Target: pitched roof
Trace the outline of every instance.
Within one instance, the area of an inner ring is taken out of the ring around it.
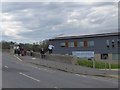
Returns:
[[[61,37],[57,37],[53,39],[48,39],[51,40],[60,40],[73,39],[86,38],[92,38],[97,37],[101,37],[114,36],[120,36],[120,32],[116,32],[112,33],[108,33],[96,34],[87,35],[73,36],[67,36]]]

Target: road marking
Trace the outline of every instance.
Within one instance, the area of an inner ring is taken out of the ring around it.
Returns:
[[[75,75],[84,77],[88,77],[85,75],[75,74]]]
[[[6,68],[8,68],[8,66],[3,66]]]
[[[32,58],[33,60],[37,58]]]
[[[59,88],[55,86],[54,88],[59,90]]]
[[[40,68],[33,66],[32,66],[31,67],[38,69]]]
[[[54,88],[59,90],[63,90],[55,86]]]
[[[39,82],[41,81],[37,79],[25,74],[20,72],[19,74],[20,74],[29,78],[38,82]]]
[[[46,69],[44,68],[39,68],[34,66],[30,66],[39,70],[45,71],[50,73],[54,73],[56,71]]]
[[[55,86],[54,88],[59,88]]]
[[[20,58],[15,55],[13,56],[15,57],[20,61],[22,61]]]
[[[82,75],[76,74],[74,75],[80,76]]]

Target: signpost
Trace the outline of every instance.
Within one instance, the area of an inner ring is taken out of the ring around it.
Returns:
[[[94,51],[73,51],[72,54],[73,56],[81,58],[85,58],[92,59],[93,64],[93,68],[95,68],[95,64],[94,55]]]
[[[94,51],[73,51],[72,54],[73,56],[81,58],[93,58],[94,56]]]

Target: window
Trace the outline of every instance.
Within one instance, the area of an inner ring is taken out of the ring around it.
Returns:
[[[117,46],[120,47],[120,40],[118,38],[117,42]]]
[[[112,60],[120,60],[120,54],[112,54]]]
[[[107,48],[109,48],[109,40],[107,40]]]
[[[88,46],[91,46],[89,47],[94,46],[94,41],[89,41],[88,44]]]
[[[112,41],[112,47],[116,46],[115,45],[115,41],[113,39]]]
[[[65,47],[66,46],[65,42],[64,42],[60,44],[61,47]]]
[[[88,45],[88,43],[85,39],[84,43],[84,47],[87,47]]]
[[[77,41],[74,41],[74,47],[77,47],[78,46]]]
[[[78,47],[83,47],[84,45],[83,41],[82,41],[78,43]]]
[[[65,45],[67,48],[68,46],[68,42],[66,40]]]
[[[74,47],[74,42],[69,42],[68,45],[70,47]]]
[[[108,59],[108,54],[101,54],[101,59],[105,60]]]

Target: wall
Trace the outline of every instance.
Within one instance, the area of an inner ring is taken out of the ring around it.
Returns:
[[[71,54],[73,50],[74,51],[94,51],[96,55],[97,54],[115,54],[120,53],[119,51],[118,53],[118,49],[119,49],[120,49],[120,47],[118,48],[117,46],[117,42],[118,36],[109,36],[107,37],[101,37],[87,38],[76,39],[62,40],[53,40],[53,45],[55,46],[53,50],[53,53],[58,54]],[[59,45],[63,42],[67,42],[65,41],[71,42],[76,41],[80,42],[78,41],[84,41],[85,40],[90,41],[94,41],[94,47],[81,47],[83,48],[79,47],[62,47]],[[106,41],[109,40],[110,42],[110,46],[111,47],[107,48],[107,44]],[[112,40],[115,40],[115,46],[113,49],[112,44]],[[99,60],[100,58],[100,56],[97,56],[94,58],[98,57]]]
[[[73,65],[76,64],[76,60],[77,61],[75,57],[71,56],[64,55],[52,54],[48,55],[50,54],[45,54],[45,57],[43,59],[45,60],[54,61],[62,63],[73,64]],[[42,58],[41,57],[40,53],[33,52],[33,56],[38,58]],[[28,55],[30,55],[30,52],[27,52]]]
[[[81,66],[72,64],[65,62],[64,63],[64,59],[62,62],[62,58],[65,56],[60,57],[62,56],[58,56],[59,58],[54,61],[55,60],[51,61],[53,60],[38,59],[34,60],[30,59],[33,61],[28,60],[28,61],[33,63],[36,64],[37,64],[51,68],[54,68],[60,70],[69,72],[79,74],[95,75],[105,75],[106,76],[112,74],[110,75],[118,73],[110,70],[102,70],[91,68]],[[36,57],[39,57],[39,54],[38,53],[34,53],[35,58]],[[56,55],[53,55],[49,56],[49,58],[53,58],[57,56]],[[31,55],[29,54],[31,53],[27,52],[28,55]],[[67,57],[66,57],[67,59],[69,58]],[[71,59],[70,57],[69,59]]]

